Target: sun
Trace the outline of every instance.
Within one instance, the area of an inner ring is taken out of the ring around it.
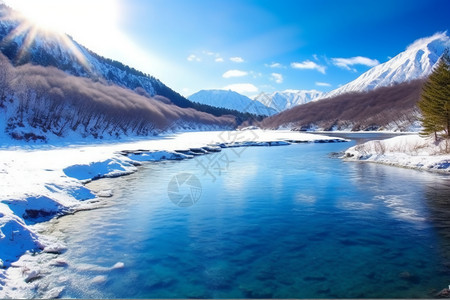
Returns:
[[[13,15],[11,20],[20,20],[20,24],[1,42],[5,43],[12,42],[18,37],[25,38],[18,55],[18,62],[22,56],[26,54],[28,49],[33,46],[34,41],[44,34],[57,39],[70,49],[78,60],[86,69],[90,69],[89,62],[86,57],[84,50],[77,44],[80,44],[94,52],[99,53],[103,56],[118,60],[130,65],[150,69],[158,68],[164,70],[169,63],[153,53],[148,49],[144,49],[129,36],[126,26],[130,17],[129,3],[125,0],[0,0],[18,13]]]
[[[100,49],[104,46],[106,40],[117,40],[116,36],[120,36],[119,23],[120,9],[119,0],[3,0],[4,3],[14,9],[17,13],[14,18],[16,17],[22,20],[19,26],[4,39],[5,41],[12,40],[16,37],[21,35],[25,37],[24,42],[18,54],[18,58],[25,54],[27,49],[32,45],[35,38],[41,34],[50,35],[57,38],[71,50],[80,63],[89,69],[85,58],[79,48],[67,34],[76,40],[94,51]]]
[[[19,12],[32,24],[42,30],[58,33],[66,33],[75,37],[86,39],[98,38],[98,35],[108,30],[108,28],[116,28],[120,13],[118,0],[5,0],[4,2]]]

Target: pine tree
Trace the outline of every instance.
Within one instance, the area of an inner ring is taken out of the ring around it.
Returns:
[[[443,137],[450,139],[450,58],[448,48],[441,57],[437,65],[425,84],[424,85],[420,101],[417,103],[422,113],[422,120],[423,131],[420,133],[427,136],[434,135],[436,141],[438,138],[438,134],[444,132]]]

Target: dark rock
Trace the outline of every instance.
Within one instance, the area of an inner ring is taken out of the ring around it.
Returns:
[[[201,148],[190,148],[190,151],[196,154],[204,154],[208,153],[207,151]]]
[[[443,289],[435,295],[438,298],[450,298],[450,290],[446,288]]]

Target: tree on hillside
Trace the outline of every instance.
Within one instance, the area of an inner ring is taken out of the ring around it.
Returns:
[[[450,58],[448,48],[440,59],[437,65],[427,81],[424,85],[420,101],[417,103],[422,113],[422,119],[421,119],[423,128],[422,135],[434,135],[436,141],[438,138],[438,134],[444,132],[443,137],[450,140]]]

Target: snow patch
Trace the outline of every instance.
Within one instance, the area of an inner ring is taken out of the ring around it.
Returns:
[[[113,196],[113,194],[112,190],[102,190],[97,193],[97,197],[108,198]]]
[[[99,276],[95,276],[91,281],[93,283],[98,284],[105,283],[107,281],[107,277],[103,275],[97,275]]]
[[[418,135],[406,135],[379,141],[371,141],[349,148],[345,153],[345,159],[373,162],[421,170],[450,174],[450,153],[446,150],[450,148],[449,141],[442,140],[436,143],[433,138],[425,138]]]
[[[0,219],[0,255],[3,267],[8,267],[21,256],[24,252],[38,249],[43,249],[44,247],[39,240],[38,235],[29,228],[22,219],[15,215],[13,213],[4,203],[0,203],[0,208],[3,212],[3,215]]]
[[[64,206],[60,205],[56,200],[45,196],[33,196],[22,199],[12,200],[2,200],[3,203],[7,204],[14,214],[20,217],[27,223],[34,223],[37,221],[47,220],[51,218],[59,212],[64,210]]]
[[[96,179],[107,177],[117,177],[130,174],[137,170],[135,166],[128,162],[122,161],[117,160],[119,159],[109,159],[99,162],[94,162],[87,165],[75,165],[65,168],[63,171],[67,176],[72,177],[84,182]]]

